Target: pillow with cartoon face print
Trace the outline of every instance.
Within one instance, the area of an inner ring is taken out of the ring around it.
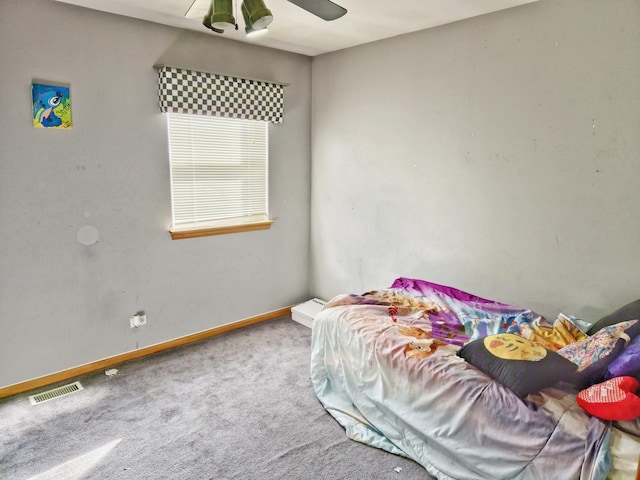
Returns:
[[[531,393],[535,393],[560,381],[569,380],[577,369],[576,365],[556,353],[515,334],[509,334],[504,333],[489,336],[472,341],[461,348],[457,354],[469,363],[519,395],[523,397]]]

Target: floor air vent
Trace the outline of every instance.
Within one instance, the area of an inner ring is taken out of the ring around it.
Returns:
[[[29,396],[29,399],[32,405],[38,404],[63,396],[76,392],[83,389],[82,385],[78,381],[74,382],[74,383],[55,388],[35,395]]]

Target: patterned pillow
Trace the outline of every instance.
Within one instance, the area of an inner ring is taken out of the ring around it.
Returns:
[[[623,377],[616,377],[602,383],[596,384],[580,392],[577,397],[577,403],[587,412],[596,417],[606,420],[632,420],[640,416],[640,399],[636,394],[640,384],[636,378],[625,376]]]
[[[574,364],[554,352],[532,342],[518,335],[507,333],[502,333],[481,338],[468,343],[457,352],[459,356],[520,396],[525,396],[550,386],[559,381],[571,379],[577,368]]]
[[[558,354],[569,360],[578,366],[578,374],[576,378],[576,384],[582,388],[604,380],[607,372],[607,367],[621,352],[629,341],[631,335],[636,336],[640,327],[638,320],[631,320],[603,328],[590,337],[584,340],[573,343],[559,350]]]

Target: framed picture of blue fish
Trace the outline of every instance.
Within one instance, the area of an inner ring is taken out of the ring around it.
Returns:
[[[70,90],[68,86],[44,84],[32,82],[33,126],[37,128],[72,129]]]

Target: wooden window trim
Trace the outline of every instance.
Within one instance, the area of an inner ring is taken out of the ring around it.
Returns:
[[[221,226],[212,226],[184,229],[171,229],[170,233],[173,241],[174,240],[193,238],[218,235],[270,229],[271,225],[275,222],[272,220],[265,220],[263,221],[241,224]]]

